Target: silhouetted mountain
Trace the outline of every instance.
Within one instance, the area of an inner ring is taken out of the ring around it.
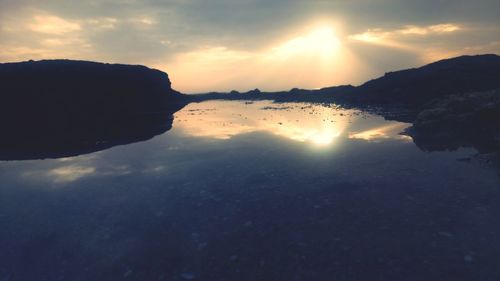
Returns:
[[[357,107],[378,113],[389,119],[413,123],[419,113],[423,111],[415,124],[414,137],[419,139],[420,145],[429,147],[429,141],[442,140],[437,134],[453,134],[462,119],[470,115],[475,117],[467,121],[467,127],[472,128],[488,124],[498,123],[498,108],[488,109],[488,97],[499,94],[497,90],[486,95],[466,94],[500,88],[500,57],[496,55],[460,56],[440,61],[418,68],[387,73],[382,77],[367,82],[359,87],[347,86],[330,87],[317,90],[294,89],[287,91],[266,93],[257,89],[244,93],[233,91],[229,93],[213,93],[191,96],[182,95],[171,88],[171,84],[166,73],[141,66],[96,63],[81,61],[59,60],[0,64],[0,125],[3,131],[0,143],[0,159],[25,159],[68,156],[102,149],[115,145],[146,139],[170,129],[174,112],[188,103],[214,99],[237,100],[274,100],[278,102],[298,102],[337,103],[347,107]],[[463,99],[474,107],[471,112],[456,112],[451,109],[457,101],[449,95],[462,95]],[[496,146],[497,127],[491,127],[482,139],[468,139],[469,144],[484,140]],[[437,108],[442,108],[441,114],[427,114]],[[471,136],[477,132],[461,131],[461,135]],[[485,111],[490,112],[487,118],[482,115]]]
[[[230,93],[212,93],[199,95],[195,98],[199,100],[216,99],[241,99],[274,100],[280,102],[297,101],[302,102],[337,103],[350,107],[359,107],[363,108],[377,106],[381,106],[390,111],[394,108],[420,111],[426,103],[439,99],[451,94],[457,94],[493,90],[500,87],[500,56],[488,54],[486,55],[464,56],[443,60],[417,68],[386,73],[384,76],[367,82],[357,87],[350,85],[324,88],[316,90],[293,89],[287,92],[256,92],[240,93],[234,90]],[[412,121],[416,116],[416,114],[405,114],[404,121]]]
[[[241,92],[234,90],[228,93],[218,92],[212,92],[203,94],[199,94],[190,96],[192,100],[198,102],[208,100],[273,100],[277,102],[317,102],[319,103],[326,102],[330,103],[339,97],[352,93],[355,87],[348,85],[346,85],[324,88],[317,90],[313,90],[294,88],[288,91],[268,92],[261,92],[258,88],[247,92]]]
[[[464,56],[443,60],[418,68],[404,70],[386,73],[384,76],[367,82],[357,88],[352,100],[367,103],[376,103],[405,104],[411,107],[418,107],[435,99],[443,97],[447,95],[490,90],[500,87],[500,56],[494,55],[479,55],[475,56]]]
[[[0,64],[0,127],[2,131],[0,142],[0,159],[26,159],[69,156],[103,149],[114,145],[148,139],[169,129],[173,119],[172,115],[187,103],[185,96],[173,90],[169,79],[166,73],[142,66],[97,63],[93,62],[62,60],[47,60]]]
[[[407,132],[419,147],[425,150],[451,150],[466,146],[475,147],[479,152],[488,153],[500,150],[500,70],[500,55],[477,55],[475,56],[464,56],[443,60],[417,68],[386,73],[384,76],[367,82],[357,87],[348,85],[315,90],[293,89],[287,92],[255,92],[241,93],[234,91],[228,94],[216,93],[198,95],[196,99],[265,100],[273,100],[277,102],[300,102],[335,103],[348,107],[355,107],[382,115],[387,119],[405,122],[414,122],[414,126]]]

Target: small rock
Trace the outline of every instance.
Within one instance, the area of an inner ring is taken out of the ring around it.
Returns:
[[[208,244],[206,242],[202,242],[198,244],[198,250],[200,250],[200,251],[204,249]]]
[[[464,261],[467,262],[472,262],[473,261],[473,257],[470,255],[465,255],[464,257]]]
[[[499,142],[500,142],[500,133],[496,134],[494,137],[494,141]]]
[[[123,277],[126,278],[132,274],[133,272],[133,271],[129,269],[130,270],[128,270],[124,273]]]
[[[446,232],[438,232],[439,235],[444,237],[451,238],[454,236],[450,233]]]
[[[186,272],[184,273],[182,273],[181,276],[184,280],[191,280],[195,279],[196,275],[194,273]]]
[[[194,232],[192,233],[191,234],[191,238],[196,241],[199,240],[199,236],[200,237],[199,233],[195,232]]]
[[[7,281],[11,280],[12,275],[11,274],[7,274],[7,275],[2,277],[0,280],[3,281]]]

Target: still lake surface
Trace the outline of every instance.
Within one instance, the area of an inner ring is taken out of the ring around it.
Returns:
[[[379,116],[332,106],[291,103],[211,101],[191,104],[176,113],[172,130],[152,139],[71,158],[0,162],[0,281],[29,280],[401,280],[500,280],[500,178],[495,171],[474,161],[462,161],[476,154],[475,149],[463,148],[457,151],[427,152],[421,150],[408,137],[398,134],[410,124],[384,120]]]

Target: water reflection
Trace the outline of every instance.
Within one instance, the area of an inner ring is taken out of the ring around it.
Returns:
[[[126,116],[114,116],[111,121],[99,116],[93,116],[96,120],[75,120],[68,118],[64,120],[65,125],[54,125],[50,122],[46,122],[42,125],[35,123],[23,126],[13,126],[4,130],[4,136],[0,140],[0,160],[25,160],[55,158],[66,158],[105,150],[118,145],[124,145],[136,142],[145,141],[171,130],[174,111],[180,108],[176,108],[166,111],[149,114]],[[56,173],[64,173],[57,170]]]
[[[385,125],[371,129],[366,130],[359,132],[355,132],[349,133],[349,138],[354,139],[361,139],[369,141],[379,141],[385,139],[398,139],[408,141],[412,141],[412,138],[408,136],[399,134],[409,125],[405,123],[390,123],[392,124]]]
[[[451,152],[424,152],[397,134],[406,124],[385,121],[379,117],[332,107],[265,103],[215,102],[191,105],[177,114],[173,129],[148,141],[119,146],[77,157],[26,161],[0,161],[0,280],[242,280],[408,280],[452,280],[497,280],[495,263],[500,257],[500,193],[497,174],[459,159],[467,157],[476,152],[470,148]]]
[[[380,117],[374,116],[357,110],[340,108],[334,105],[315,105],[300,103],[288,104],[275,104],[268,101],[244,102],[211,101],[207,102],[190,104],[183,110],[176,113],[173,128],[188,136],[217,139],[229,139],[237,135],[246,134],[254,132],[265,132],[291,140],[323,146],[332,145],[339,138],[363,139],[371,141],[379,139],[390,139],[409,140],[409,138],[398,134],[409,125],[405,123],[387,121]]]
[[[57,168],[51,169],[53,170],[48,171],[48,176],[53,177],[55,182],[71,182],[83,177],[87,175],[89,175],[95,172],[95,168],[93,167],[89,167],[76,165],[73,165],[69,166],[65,166]]]

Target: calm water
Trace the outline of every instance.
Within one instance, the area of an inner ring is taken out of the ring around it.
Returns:
[[[176,114],[172,130],[151,140],[72,158],[26,161],[0,161],[0,281],[31,280],[382,280],[500,280],[500,179],[496,172],[473,161],[458,161],[475,154],[473,148],[450,152],[424,152],[418,149],[409,138],[398,134],[409,124],[386,121],[382,118],[357,111],[317,105],[231,102],[206,102],[187,106]]]

